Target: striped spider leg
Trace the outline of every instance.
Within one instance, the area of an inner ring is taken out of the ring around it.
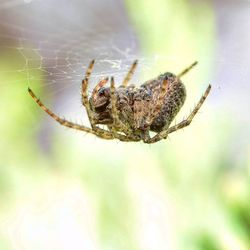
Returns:
[[[66,127],[82,131],[93,134],[101,138],[106,139],[114,139],[114,138],[118,139],[122,141],[131,141],[131,139],[124,135],[116,133],[106,130],[100,128],[95,125],[93,120],[92,109],[91,111],[87,92],[89,78],[92,72],[95,61],[93,60],[92,60],[89,65],[87,69],[85,74],[85,78],[82,81],[82,91],[81,89],[82,103],[85,108],[92,128],[86,127],[86,126],[71,122],[64,119],[60,117],[53,112],[48,108],[41,102],[30,88],[28,88],[28,91],[34,101],[50,116],[56,121],[60,124]],[[95,91],[97,91],[102,87],[108,82],[108,78],[105,78],[98,83],[94,90]],[[128,73],[125,79],[126,81],[124,82],[126,82],[130,79],[134,69],[132,68]],[[135,68],[136,64],[135,62],[133,67]],[[114,99],[113,97],[113,101],[114,103]]]
[[[107,139],[113,139],[113,135],[107,131],[99,129],[98,130],[94,130],[85,126],[74,123],[66,120],[60,117],[53,112],[44,105],[36,96],[33,91],[29,88],[28,87],[28,91],[31,96],[36,103],[50,116],[60,124],[66,127],[82,131],[93,134],[102,138]]]
[[[146,143],[155,143],[162,139],[166,139],[169,134],[189,125],[205,101],[211,89],[211,85],[209,85],[196,106],[188,117],[180,123],[170,127],[171,123],[185,101],[186,95],[185,87],[180,78],[192,69],[198,63],[195,62],[177,75],[167,72],[159,76],[144,83],[138,88],[133,85],[127,85],[134,73],[137,65],[137,60],[134,61],[120,86],[115,89],[115,82],[112,76],[110,87],[105,87],[109,78],[102,79],[94,88],[90,97],[88,95],[88,89],[89,81],[95,62],[93,59],[87,68],[84,79],[82,80],[81,97],[82,104],[85,107],[91,128],[65,120],[57,115],[45,106],[36,96],[32,90],[28,87],[28,91],[34,101],[50,116],[61,125],[78,130],[93,134],[104,139],[117,139],[121,141],[138,141],[142,140]],[[108,130],[99,127],[100,124],[108,126]],[[154,136],[150,137],[150,131],[157,132]]]
[[[186,119],[175,125],[171,127],[164,129],[153,137],[144,142],[147,143],[154,143],[163,139],[166,139],[168,135],[168,134],[172,133],[189,125],[191,125],[190,124],[197,113],[203,104],[209,94],[209,93],[211,89],[211,85],[209,84],[205,92],[202,96],[197,104],[191,113]]]
[[[154,143],[163,139],[166,139],[168,135],[169,134],[174,132],[189,125],[192,121],[194,117],[197,113],[203,104],[209,94],[209,93],[211,89],[211,85],[209,84],[205,92],[200,99],[198,103],[195,107],[191,113],[188,117],[188,118],[177,124],[171,127],[167,126],[163,127],[162,131],[158,133],[154,136],[151,139],[149,136],[145,138],[144,142],[147,143]],[[188,73],[192,68],[198,64],[198,63],[196,60],[195,62],[185,69],[183,71],[177,75],[177,79],[179,79],[184,75]]]

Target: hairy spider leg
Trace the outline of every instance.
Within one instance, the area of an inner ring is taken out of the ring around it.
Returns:
[[[160,113],[164,100],[165,95],[166,95],[169,84],[169,81],[166,79],[164,79],[162,83],[161,89],[159,95],[156,105],[153,110],[153,111],[150,115],[149,121],[148,124],[151,125],[154,120],[158,115]]]
[[[89,65],[85,73],[85,77],[82,81],[82,93],[81,91],[82,97],[82,102],[85,107],[88,107],[89,106],[88,99],[87,91],[89,80],[89,78],[92,72],[94,66],[95,60],[92,60]]]
[[[96,61],[92,60],[89,65],[85,74],[85,78],[82,81],[82,90],[81,95],[82,93],[82,103],[86,110],[92,129],[97,131],[106,131],[104,130],[99,128],[94,124],[93,119],[92,110],[91,112],[89,101],[87,92],[88,84],[88,80],[92,72],[94,64],[94,62]],[[103,86],[108,82],[108,78],[105,78],[99,82],[95,88],[95,89],[98,87]]]
[[[92,60],[89,65],[86,72],[85,77],[82,81],[82,100],[83,104],[85,107],[91,126],[93,130],[99,133],[109,133],[112,135],[110,132],[100,128],[95,125],[93,121],[92,111],[91,111],[89,102],[88,97],[87,91],[88,83],[89,78],[92,72],[95,61],[93,60]],[[93,91],[93,96],[94,96],[98,93],[99,89],[103,87],[108,81],[109,78],[107,77],[99,82],[96,86]],[[123,135],[116,134],[115,136],[113,133],[113,137],[124,141],[128,139],[123,136]]]
[[[209,84],[205,92],[200,99],[198,103],[195,107],[191,113],[188,117],[188,118],[177,124],[160,132],[153,137],[147,141],[144,142],[149,143],[154,143],[162,139],[166,139],[168,135],[169,134],[187,126],[191,123],[194,117],[197,113],[203,104],[209,94],[209,93],[211,89],[211,85]]]
[[[94,64],[95,64],[95,60],[94,59],[90,62],[85,74],[85,79],[87,79],[87,82],[93,70]]]
[[[113,120],[113,124],[115,127],[117,126],[121,128],[126,134],[131,134],[132,131],[120,120],[118,115],[118,111],[116,107],[116,103],[117,101],[115,93],[115,84],[114,77],[111,77],[110,93],[111,97],[111,109]],[[114,131],[114,129],[111,125],[111,131],[115,132]]]
[[[205,92],[202,96],[197,104],[191,113],[188,117],[188,118],[183,121],[180,123],[176,125],[171,127],[168,130],[170,131],[167,133],[171,133],[177,130],[187,126],[190,124],[194,117],[197,113],[203,104],[209,94],[211,89],[211,85],[209,84]]]
[[[185,69],[180,73],[176,76],[179,78],[180,78],[187,73],[195,66],[198,64],[198,61],[195,61],[195,62]]]
[[[115,139],[119,139],[121,141],[132,141],[130,140],[138,141],[138,139],[134,138],[130,138],[124,135],[118,134],[114,136],[110,131],[105,130],[98,127],[94,128],[96,129],[94,130],[85,126],[74,123],[71,122],[59,117],[59,116],[54,113],[43,104],[36,96],[33,91],[29,88],[28,87],[28,91],[31,96],[36,103],[49,115],[60,124],[66,127],[82,131],[93,134],[94,135],[103,139],[108,139],[106,140],[117,138]]]
[[[126,76],[123,81],[122,85],[120,86],[124,87],[127,87],[128,83],[135,71],[136,67],[138,63],[138,60],[135,60],[132,65]]]
[[[98,128],[97,129],[96,131],[92,130],[92,129],[85,126],[74,123],[71,122],[59,117],[59,116],[54,113],[43,104],[36,96],[33,91],[29,88],[28,87],[28,91],[31,96],[36,103],[49,115],[55,120],[62,125],[66,127],[82,131],[93,134],[102,138],[107,139],[112,139],[114,138],[112,134],[108,131],[102,130]]]
[[[85,107],[90,123],[93,130],[96,127],[93,122],[93,118],[89,103],[87,91],[88,86],[89,78],[92,72],[94,66],[95,60],[92,60],[89,65],[87,69],[85,74],[85,78],[82,81],[82,89],[81,93],[82,99],[82,103]]]
[[[112,115],[115,125],[117,124],[119,120],[118,113],[116,106],[116,103],[117,99],[116,101],[115,90],[115,86],[114,77],[111,77],[110,93],[111,97],[111,109]]]

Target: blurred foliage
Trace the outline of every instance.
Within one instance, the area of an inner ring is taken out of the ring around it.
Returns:
[[[217,244],[215,238],[207,234],[201,234],[199,239],[197,241],[198,248],[204,250],[220,250],[220,249]]]

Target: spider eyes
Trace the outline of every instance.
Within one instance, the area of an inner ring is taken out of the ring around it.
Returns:
[[[98,93],[99,96],[101,97],[105,96],[106,92],[106,89],[105,88],[101,88]]]
[[[98,96],[101,97],[107,97],[110,95],[108,94],[109,92],[107,88],[101,88],[98,92]]]

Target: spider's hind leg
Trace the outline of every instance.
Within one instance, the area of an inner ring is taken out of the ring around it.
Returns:
[[[166,139],[168,135],[169,134],[187,126],[191,123],[194,117],[197,113],[203,104],[207,97],[211,89],[211,85],[209,85],[206,90],[205,92],[200,99],[198,103],[193,110],[190,115],[186,119],[179,123],[169,128],[164,129],[149,140],[145,143],[154,143],[162,139]]]
[[[126,76],[123,81],[122,85],[120,86],[124,87],[127,87],[128,83],[135,71],[136,67],[138,63],[138,60],[135,60],[132,65]]]
[[[176,76],[179,78],[180,78],[187,73],[195,66],[198,64],[198,61],[195,61],[195,62],[185,69],[180,73]]]

